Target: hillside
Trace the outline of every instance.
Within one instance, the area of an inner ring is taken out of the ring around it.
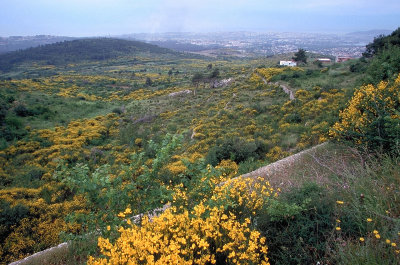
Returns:
[[[0,37],[0,54],[13,51],[25,49],[38,46],[43,45],[70,40],[78,39],[78,38],[62,36],[40,35],[34,36],[18,36]]]
[[[330,143],[324,143],[268,165],[241,177],[228,181],[228,185],[236,185],[235,180],[246,183],[256,180],[256,183],[269,183],[279,191],[279,198],[267,209],[260,209],[255,218],[259,222],[258,227],[267,238],[269,260],[277,264],[292,264],[292,260],[299,262],[309,262],[313,260],[342,261],[342,264],[362,264],[366,261],[382,264],[397,264],[398,259],[394,254],[397,248],[390,249],[398,242],[396,232],[400,229],[395,218],[399,211],[396,199],[391,198],[397,191],[389,187],[400,184],[397,174],[400,169],[398,159],[386,158],[363,160],[368,159],[356,150],[347,146]],[[14,265],[45,264],[74,264],[78,261],[72,257],[73,249],[83,245],[74,245],[69,241],[10,264]],[[160,216],[166,218],[164,211],[169,211],[170,204],[158,212],[150,212],[150,216]],[[248,199],[242,190],[235,196]],[[344,237],[353,237],[359,235],[353,240],[342,241]],[[332,233],[339,238],[339,243],[332,239]],[[379,234],[384,234],[384,240],[376,239]],[[377,203],[372,200],[379,195],[381,200]],[[132,220],[138,220],[142,215],[132,216]],[[379,174],[386,174],[386,179],[380,179]],[[320,239],[319,243],[315,245],[314,239]],[[261,194],[258,199],[262,199],[266,195]],[[308,255],[300,254],[309,251]],[[349,248],[344,242],[351,244]],[[315,250],[308,249],[315,246]],[[360,258],[360,251],[364,252]],[[301,242],[295,242],[301,238]]]
[[[195,260],[197,264],[267,264],[268,258],[272,264],[362,264],[364,260],[383,261],[387,265],[399,262],[399,175],[398,160],[400,79],[396,56],[388,57],[384,55],[398,47],[382,47],[371,57],[326,65],[309,62],[298,67],[277,67],[278,58],[210,58],[182,56],[155,46],[132,46],[132,42],[106,39],[59,43],[63,48],[49,51],[49,56],[66,49],[77,62],[48,65],[23,61],[0,75],[0,262],[5,264],[66,241],[72,242],[68,252],[59,253],[61,261],[52,260],[51,264],[66,264],[122,262],[120,258],[164,264],[170,262],[182,264]],[[167,204],[171,207],[151,222],[144,218],[135,223],[130,217],[148,212]],[[110,49],[110,60],[97,59],[103,47],[114,42],[116,46]],[[385,67],[382,71],[372,66],[386,59]],[[368,84],[368,80],[379,80],[386,82]],[[80,51],[90,50],[87,55],[78,56]],[[70,51],[68,45],[78,45]],[[319,146],[303,153],[298,152]]]
[[[83,39],[59,42],[7,53],[5,54],[0,54],[0,71],[7,71],[18,65],[25,63],[35,63],[47,65],[64,65],[72,63],[77,63],[87,61],[101,61],[113,59],[124,56],[133,56],[139,53],[170,54],[175,53],[170,50],[142,42],[108,38],[96,38],[92,39]]]

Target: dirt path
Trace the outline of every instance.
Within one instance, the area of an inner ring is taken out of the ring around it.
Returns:
[[[289,186],[293,186],[292,181],[285,176],[292,175],[292,170],[296,170],[297,167],[302,165],[305,157],[314,156],[317,151],[323,149],[327,142],[323,143],[295,154],[287,157],[263,167],[257,169],[251,172],[242,175],[242,177],[250,177],[248,178],[256,177],[260,177],[264,178],[270,182],[273,186],[278,187]]]
[[[262,80],[265,84],[270,85],[274,85],[282,88],[282,89],[285,93],[289,95],[290,100],[295,100],[295,97],[293,91],[287,86],[283,84],[281,84],[277,82],[274,83],[270,82],[269,82],[263,77],[259,74],[258,75]]]
[[[276,85],[277,85],[281,87],[285,93],[289,95],[290,100],[294,100],[295,98],[294,94],[292,90],[286,86],[282,84],[280,84],[276,82],[276,83],[273,84]]]

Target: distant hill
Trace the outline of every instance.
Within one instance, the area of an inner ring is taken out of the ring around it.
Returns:
[[[374,38],[379,36],[382,35],[387,35],[391,33],[393,31],[389,30],[380,29],[382,30],[375,29],[377,30],[362,31],[354,32],[353,32],[346,34],[347,37],[355,41],[357,41],[365,45],[371,42]]]
[[[60,36],[44,35],[37,35],[35,36],[16,36],[4,37],[0,37],[0,54],[13,51],[25,49],[38,46],[43,45],[70,40],[74,40],[79,38],[73,37]]]
[[[391,33],[393,31],[391,30],[380,29],[376,29],[374,30],[362,31],[352,32],[347,34],[347,35],[363,37],[371,38],[371,37],[373,38],[379,35],[387,35]]]
[[[216,44],[210,45],[199,45],[188,43],[181,43],[177,41],[171,40],[167,40],[165,41],[148,41],[152,44],[162,47],[182,52],[196,52],[213,49],[218,49],[223,47],[221,46]]]
[[[97,61],[113,59],[123,56],[133,55],[134,53],[147,52],[158,54],[166,54],[170,53],[177,54],[174,51],[154,45],[138,41],[132,41],[108,38],[92,38],[88,39],[81,39],[69,41],[65,41],[17,51],[1,54],[0,55],[0,71],[7,71],[20,64],[30,62],[34,62],[51,65],[59,65],[71,63],[75,63],[85,61]]]

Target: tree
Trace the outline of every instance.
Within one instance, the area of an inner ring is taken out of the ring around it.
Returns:
[[[148,86],[151,86],[153,82],[152,81],[150,77],[147,77],[146,80],[145,84]]]
[[[391,81],[395,79],[400,70],[400,46],[389,45],[387,48],[381,50],[370,59],[369,64],[365,71],[366,75],[364,79],[366,83],[378,84],[381,80],[387,80]]]
[[[367,45],[366,46],[366,51],[361,55],[366,58],[370,58],[374,56],[378,51],[384,47],[385,41],[385,35],[380,35],[376,37],[375,37],[372,43],[370,43]]]
[[[299,63],[303,63],[305,64],[307,63],[307,59],[306,52],[304,49],[300,48],[294,55],[294,57],[292,57],[293,60]]]
[[[369,58],[373,57],[381,52],[386,49],[390,48],[390,46],[400,46],[400,27],[394,31],[389,35],[385,36],[386,35],[380,35],[374,38],[373,42],[369,43],[366,47],[366,51],[363,53],[363,57],[368,58]]]
[[[382,80],[394,80],[399,72],[400,70],[400,27],[387,36],[381,35],[375,38],[373,42],[368,44],[366,47],[366,52],[363,53],[363,58],[368,64],[365,70],[366,75],[364,83],[368,83],[377,84]],[[354,66],[351,70],[357,70]]]
[[[218,68],[215,68],[210,75],[209,78],[212,79],[218,78],[220,76],[220,72]]]
[[[204,81],[204,77],[202,73],[195,73],[193,77],[192,78],[192,83],[196,85],[196,87],[198,86],[200,82]]]

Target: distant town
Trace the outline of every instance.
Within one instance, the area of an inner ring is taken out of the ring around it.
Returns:
[[[360,57],[365,49],[365,45],[372,41],[376,36],[390,34],[389,30],[373,30],[367,31],[342,34],[300,33],[280,32],[282,33],[233,32],[207,33],[139,33],[115,36],[102,36],[109,37],[144,41],[164,47],[183,52],[191,52],[209,56],[222,56],[227,55],[232,56],[245,57],[258,56],[262,55],[267,56],[279,54],[292,53],[302,48],[309,52],[337,57],[347,57],[356,58]],[[69,37],[42,35],[35,36],[13,36],[0,38],[0,53],[32,47],[67,40],[78,39],[73,37]]]

